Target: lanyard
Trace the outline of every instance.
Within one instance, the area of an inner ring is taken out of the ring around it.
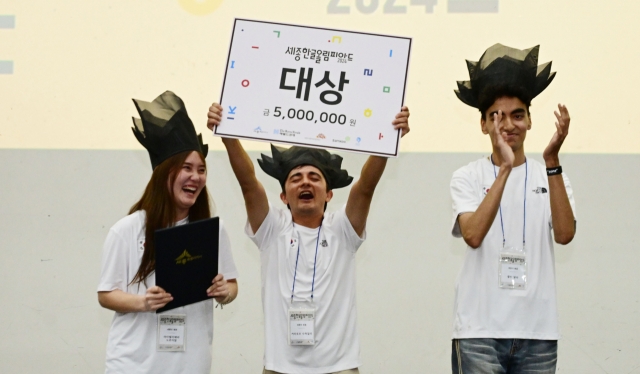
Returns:
[[[316,266],[318,246],[322,223],[319,227],[317,236],[315,253],[314,260],[314,267],[312,283],[311,297],[311,301],[313,301],[313,297],[315,281]],[[294,275],[292,289],[291,299],[291,303],[293,303],[294,292],[297,272],[297,268],[300,250],[300,246],[301,238],[298,232],[298,246],[296,259],[296,263],[294,271]],[[295,232],[295,226],[292,221],[292,225]]]
[[[528,164],[525,156],[525,173],[524,196],[524,204],[523,209],[524,213],[523,222],[523,251],[525,247],[525,239],[526,217],[526,190],[528,175]],[[506,241],[504,231],[503,219],[501,207],[500,203],[499,209],[503,240],[503,249],[505,246]],[[496,168],[495,163],[494,165],[492,154],[490,159],[493,166],[495,179],[497,179],[497,175]]]

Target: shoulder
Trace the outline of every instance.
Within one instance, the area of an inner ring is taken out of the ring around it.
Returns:
[[[105,256],[108,258],[116,258],[125,254],[130,250],[140,249],[144,249],[144,240],[145,218],[146,216],[144,211],[137,211],[116,222],[111,228],[104,243]]]
[[[344,229],[344,226],[348,223],[346,227],[350,227],[352,230],[352,226],[347,216],[346,211],[346,203],[337,210],[332,212],[325,213],[322,224],[323,226],[329,229],[334,228],[340,229],[338,230]]]
[[[267,216],[265,219],[273,220],[285,224],[290,224],[292,221],[292,217],[290,209],[285,209],[277,207],[269,201],[269,211]]]
[[[269,210],[266,216],[256,231],[254,233],[248,220],[245,229],[245,233],[256,242],[259,246],[272,235],[280,232],[292,226],[292,219],[291,212],[287,209],[277,208],[269,201]]]
[[[366,238],[366,227],[361,236],[357,234],[353,226],[346,213],[346,203],[341,208],[330,213],[325,213],[322,225],[323,229],[330,233],[333,237],[342,238],[338,240],[344,240],[344,243],[348,243],[347,247],[355,251],[359,248]]]
[[[490,163],[485,156],[477,160],[473,161],[468,164],[461,167],[454,171],[452,178],[452,180],[460,179],[464,179],[471,180],[478,178],[478,176],[482,174],[482,170],[490,166]]]
[[[548,183],[547,179],[546,170],[546,166],[539,161],[535,159],[527,157],[527,166],[529,169],[528,175],[540,179],[540,183]]]
[[[527,157],[527,162],[531,170],[541,171],[545,171],[545,175],[546,173],[546,166],[536,159],[531,158]]]
[[[135,212],[124,217],[118,221],[112,226],[110,231],[118,234],[124,236],[130,235],[138,232],[144,229],[145,225],[146,215],[145,211],[140,210]]]

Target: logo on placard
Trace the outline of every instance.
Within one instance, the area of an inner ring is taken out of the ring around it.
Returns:
[[[274,134],[282,136],[292,137],[296,137],[296,135],[300,135],[300,133],[299,131],[295,131],[282,129],[276,129],[275,131],[274,129]]]
[[[260,126],[259,126],[255,128],[254,127],[253,132],[258,133],[269,133],[266,131],[262,130]]]
[[[177,265],[178,265],[182,264],[183,265],[194,260],[195,260],[199,259],[203,257],[202,255],[193,256],[185,249],[181,255],[177,258],[175,260]]]
[[[326,138],[324,134],[320,133],[315,137],[305,137],[306,140],[315,141],[320,141]]]

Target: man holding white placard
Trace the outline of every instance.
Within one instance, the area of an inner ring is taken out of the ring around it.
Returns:
[[[356,319],[355,282],[355,253],[366,237],[366,222],[374,191],[384,171],[388,159],[377,156],[370,156],[363,167],[360,178],[351,189],[347,204],[335,213],[325,213],[326,206],[333,196],[333,189],[348,186],[353,178],[340,169],[342,158],[323,150],[295,146],[287,149],[272,146],[272,157],[263,155],[259,163],[262,169],[280,182],[282,189],[280,199],[289,209],[277,208],[269,203],[264,187],[257,179],[252,161],[238,139],[222,138],[228,153],[232,168],[243,192],[248,218],[246,232],[259,247],[261,254],[263,308],[265,317],[265,340],[264,373],[301,373],[306,374],[357,373],[360,365],[358,337]],[[404,136],[409,130],[407,107],[403,107],[391,124]],[[208,125],[210,129],[220,124],[222,106],[213,103],[208,112]]]

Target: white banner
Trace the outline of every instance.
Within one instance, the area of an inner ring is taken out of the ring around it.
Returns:
[[[403,105],[411,43],[411,38],[372,34],[240,19],[236,19],[234,26],[220,102],[224,109],[221,123],[213,132],[220,136],[343,150],[386,156],[397,156],[400,135],[390,124]]]

